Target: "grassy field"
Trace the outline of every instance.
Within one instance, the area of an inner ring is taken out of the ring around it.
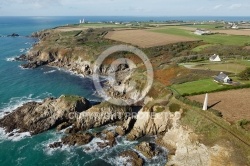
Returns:
[[[217,71],[223,71],[237,74],[246,69],[247,66],[243,64],[235,63],[219,63],[213,64],[215,63],[211,63],[209,64],[201,64],[194,67],[196,69],[212,70]]]
[[[170,34],[182,36],[188,37],[200,40],[202,40],[205,42],[212,44],[216,44],[231,45],[243,46],[244,45],[247,43],[250,43],[250,39],[249,36],[228,35],[224,34],[205,35],[201,36],[193,34],[194,33],[188,30],[182,29],[181,29],[177,27],[173,28],[174,27],[166,27],[168,28],[160,29],[156,29],[152,30],[152,31],[160,33]]]
[[[222,27],[225,25],[221,24],[197,24],[199,25],[195,24],[197,25],[187,25],[187,27],[195,28],[206,29],[219,29],[215,27]]]
[[[171,88],[173,88],[182,95],[185,94],[190,94],[194,93],[207,92],[223,88],[224,86],[225,85],[221,85],[213,81],[213,78],[209,79],[199,80],[198,81],[188,82],[186,83],[173,85]]]

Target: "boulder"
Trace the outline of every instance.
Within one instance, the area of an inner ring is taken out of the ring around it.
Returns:
[[[75,133],[77,134],[73,134],[63,137],[62,139],[62,143],[66,145],[74,146],[75,145],[79,145],[79,146],[87,144],[93,139],[93,135],[89,133],[79,134],[81,133]]]
[[[155,150],[155,145],[151,143],[146,142],[142,142],[142,143],[136,146],[135,148],[143,154],[146,158],[151,159],[156,155],[157,155],[157,152]]]
[[[62,146],[62,142],[54,142],[54,143],[49,145],[49,148],[53,148],[53,149],[57,148],[61,148]]]
[[[135,152],[130,150],[122,152],[119,156],[121,157],[128,158],[127,160],[127,164],[128,163],[133,166],[142,166],[144,162],[143,161],[141,157]]]
[[[108,132],[106,135],[106,140],[108,141],[108,145],[111,147],[112,147],[116,144],[115,135],[113,132]]]

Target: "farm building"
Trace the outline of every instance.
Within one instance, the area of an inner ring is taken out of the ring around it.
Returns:
[[[211,31],[204,30],[198,29],[194,32],[194,34],[199,35],[207,35],[211,34]]]
[[[227,75],[222,72],[219,74],[219,75],[214,78],[214,79],[216,82],[225,83],[232,83],[232,79],[230,79]]]
[[[213,54],[215,55],[211,56],[209,60],[212,62],[220,62],[221,61],[221,57],[220,59],[219,55]]]

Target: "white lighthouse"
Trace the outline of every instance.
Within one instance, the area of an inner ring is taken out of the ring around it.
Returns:
[[[204,102],[203,106],[203,110],[206,111],[208,108],[208,94],[206,93]]]

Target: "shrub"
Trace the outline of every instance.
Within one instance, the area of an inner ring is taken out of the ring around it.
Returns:
[[[179,104],[173,103],[169,105],[169,108],[170,112],[176,112],[180,110],[181,108],[181,106]]]
[[[246,125],[250,123],[250,121],[245,119],[238,121],[239,126],[244,127]]]
[[[209,109],[208,111],[219,117],[223,117],[222,113],[220,111],[212,109]]]
[[[240,75],[238,75],[241,80],[249,80],[250,78],[250,68],[248,68],[246,69],[240,73],[238,74]]]

